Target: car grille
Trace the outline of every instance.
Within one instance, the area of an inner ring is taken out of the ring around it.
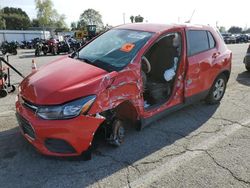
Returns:
[[[21,128],[24,134],[28,135],[30,138],[35,139],[35,134],[34,130],[28,121],[19,114],[17,113],[16,115],[19,125]]]
[[[49,138],[45,140],[45,145],[48,150],[52,152],[58,153],[71,154],[76,153],[76,150],[68,143],[64,140],[60,139],[55,139]]]

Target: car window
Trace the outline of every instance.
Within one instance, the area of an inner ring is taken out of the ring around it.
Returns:
[[[209,44],[210,49],[214,48],[216,45],[214,38],[210,32],[208,30],[207,32],[208,36]]]
[[[188,55],[190,56],[209,49],[209,44],[207,34],[208,33],[204,30],[190,30],[187,32],[188,48]]]
[[[120,29],[112,29],[101,35],[81,49],[78,54],[78,59],[82,59],[83,61],[104,69],[108,71],[118,71],[122,70],[126,66],[127,66],[136,55],[138,51],[142,48],[151,37],[154,34],[150,32],[132,30]]]

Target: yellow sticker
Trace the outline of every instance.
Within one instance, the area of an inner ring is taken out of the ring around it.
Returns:
[[[121,51],[125,52],[129,52],[133,49],[135,45],[131,43],[127,43],[123,45],[120,49]]]

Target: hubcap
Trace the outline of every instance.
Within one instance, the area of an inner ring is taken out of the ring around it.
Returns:
[[[125,136],[125,130],[122,126],[120,127],[119,127],[117,135],[119,142],[122,142]]]
[[[216,83],[214,88],[213,95],[215,100],[219,100],[222,96],[224,92],[225,84],[224,80],[222,79],[218,79]]]

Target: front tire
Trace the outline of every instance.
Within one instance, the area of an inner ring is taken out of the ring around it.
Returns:
[[[114,145],[112,146],[119,147],[124,141],[125,133],[125,129],[123,125],[123,121],[117,119],[117,120],[114,121],[112,127],[112,134],[110,135],[109,144]]]
[[[8,91],[5,89],[1,89],[0,92],[0,98],[3,98],[7,96],[8,95]]]
[[[219,75],[216,79],[213,84],[205,101],[206,101],[207,104],[218,104],[220,102],[224,95],[226,89],[227,79],[225,75],[224,74],[220,74],[222,75]]]
[[[246,66],[248,65],[245,66],[246,70],[250,72],[250,66]]]
[[[13,55],[17,55],[17,50],[15,48],[12,53]]]

